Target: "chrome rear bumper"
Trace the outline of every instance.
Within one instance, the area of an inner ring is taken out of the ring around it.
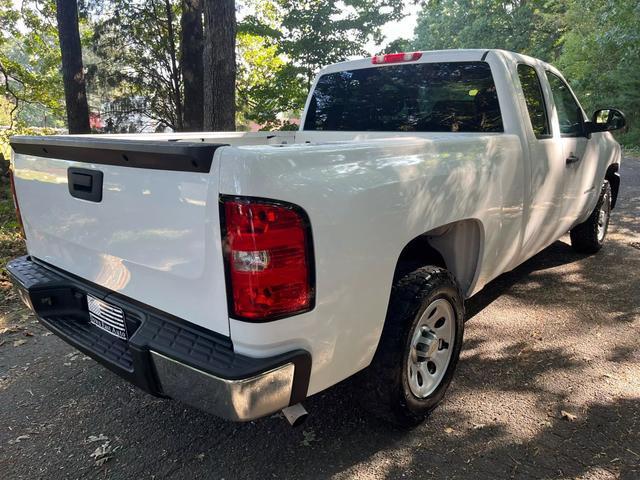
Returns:
[[[289,406],[293,387],[295,367],[293,363],[289,363],[252,377],[238,380],[229,380],[215,376],[183,364],[157,352],[151,351],[151,355],[162,391],[168,396],[231,421],[248,421],[268,415]]]

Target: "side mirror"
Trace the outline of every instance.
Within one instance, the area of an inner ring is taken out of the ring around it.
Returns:
[[[600,109],[595,111],[592,117],[592,121],[587,124],[588,133],[620,130],[621,129],[625,129],[627,125],[625,115],[619,110],[611,108],[606,109]]]

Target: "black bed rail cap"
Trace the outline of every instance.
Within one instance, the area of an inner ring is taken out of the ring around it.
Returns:
[[[210,171],[214,153],[217,148],[229,145],[187,141],[174,141],[169,139],[157,140],[146,140],[110,138],[100,138],[98,136],[12,136],[9,142],[15,153],[87,163],[149,169],[206,173]]]

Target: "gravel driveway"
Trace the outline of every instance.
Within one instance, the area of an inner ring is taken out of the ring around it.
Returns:
[[[375,421],[357,409],[348,381],[305,402],[311,416],[303,426],[293,430],[279,415],[246,424],[231,424],[174,402],[155,399],[129,385],[47,332],[17,302],[5,297],[0,315],[0,479],[117,478],[377,478],[523,478],[640,479],[640,160],[627,158],[622,168],[623,185],[605,249],[591,258],[573,253],[565,237],[512,272],[500,277],[468,302],[469,319],[461,362],[445,401],[426,424],[406,433]]]

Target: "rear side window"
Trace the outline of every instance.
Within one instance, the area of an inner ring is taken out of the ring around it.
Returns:
[[[447,62],[386,66],[344,71],[324,75],[319,79],[311,99],[304,126],[304,130],[359,131],[455,132],[503,132],[503,124],[496,89],[489,65],[484,62]]]
[[[568,86],[562,79],[550,72],[546,72],[557,111],[560,127],[560,131],[563,136],[579,136],[583,135],[584,127],[583,128],[584,118],[581,108],[573,96]]]
[[[520,81],[524,95],[528,112],[535,135],[539,138],[549,136],[550,132],[548,122],[542,89],[536,70],[532,67],[521,63],[517,68]]]

